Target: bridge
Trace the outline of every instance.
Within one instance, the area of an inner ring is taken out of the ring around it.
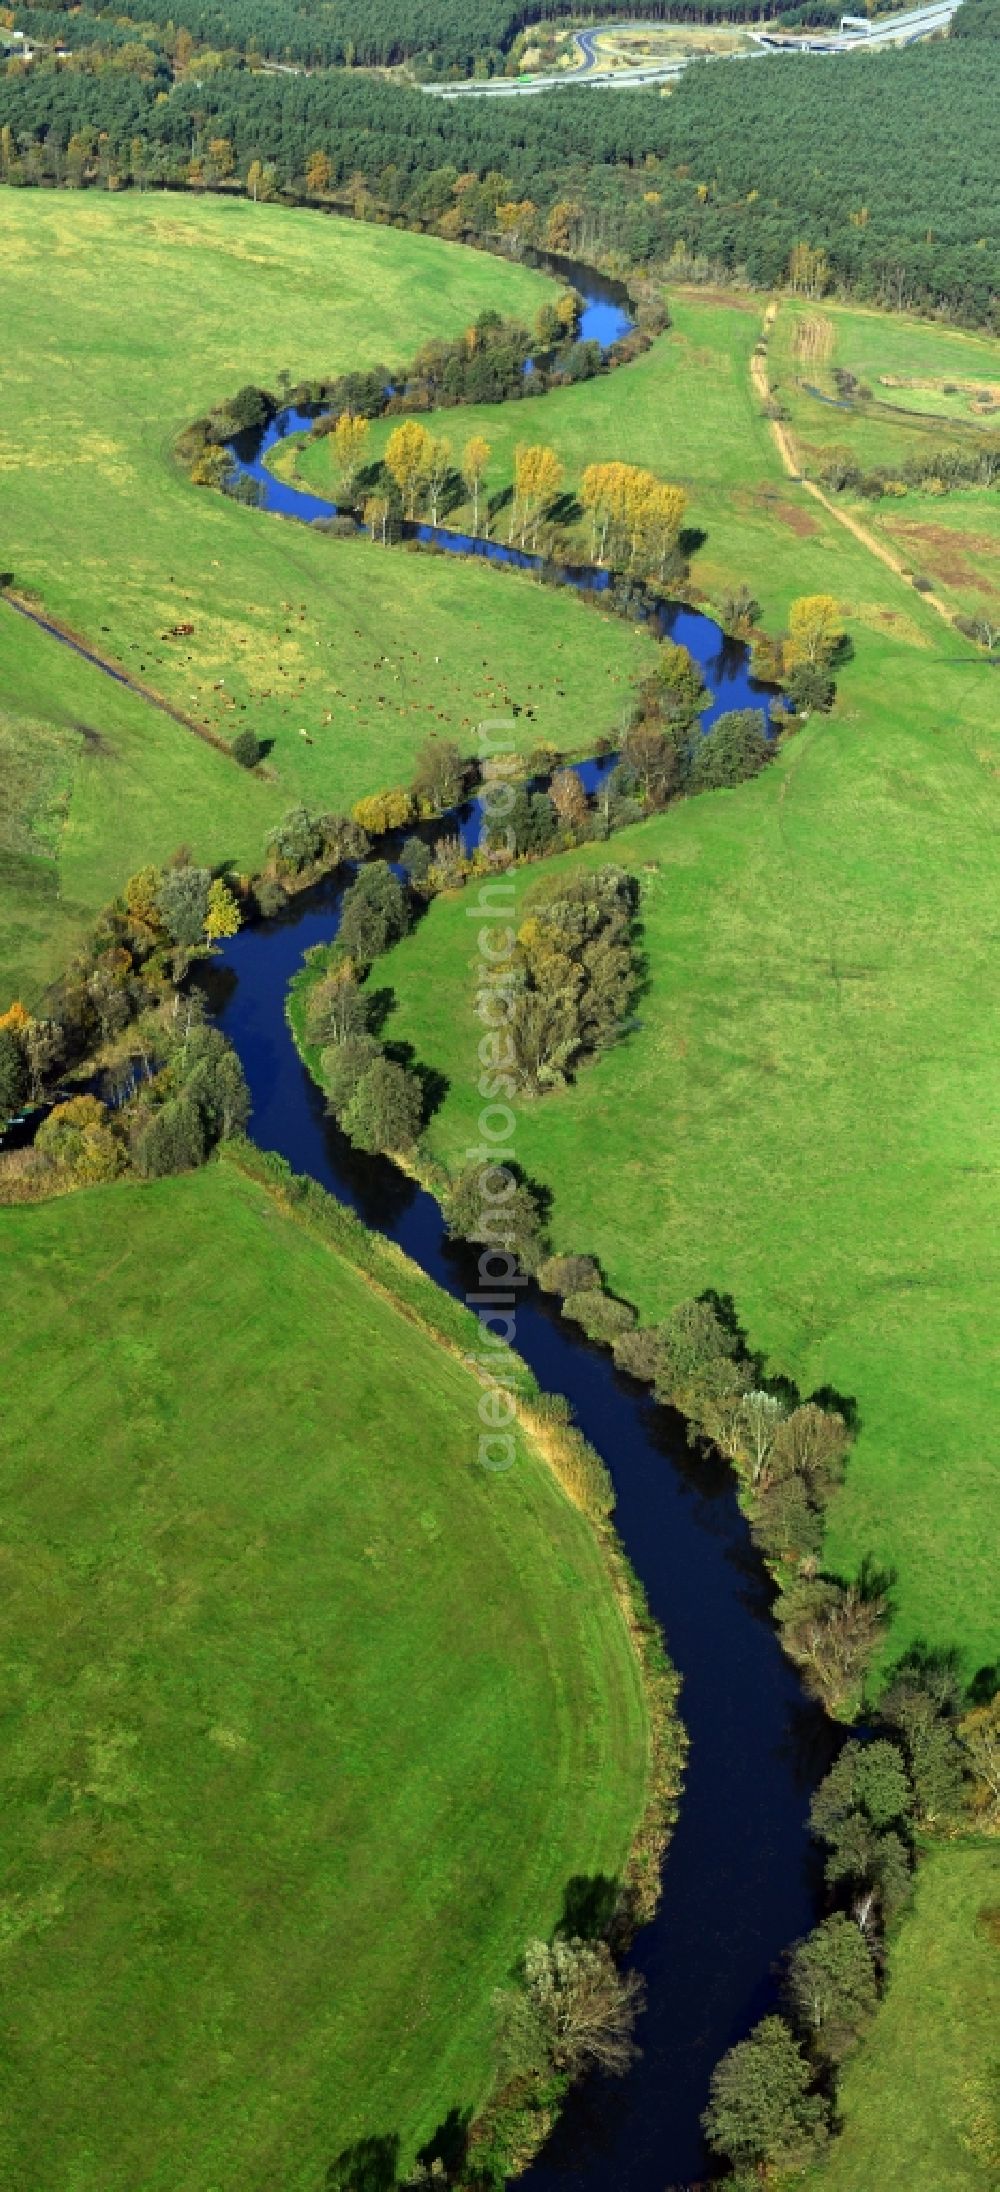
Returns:
[[[551,74],[516,78],[497,77],[422,85],[428,95],[448,99],[471,97],[518,97],[538,95],[552,90],[657,87],[676,81],[697,55],[613,70],[600,67],[595,41],[606,32],[661,27],[621,22],[576,33],[579,62],[575,68]],[[802,38],[777,31],[750,31],[753,47],[746,53],[710,58],[736,60],[759,59],[773,54],[866,52],[890,45],[905,46],[947,28],[961,0],[925,0],[925,4],[879,18],[843,16],[838,30]]]

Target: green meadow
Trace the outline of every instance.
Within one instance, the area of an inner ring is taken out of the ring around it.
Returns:
[[[230,1162],[148,1186],[116,1185],[5,1213],[0,1233],[6,1384],[0,1451],[5,1521],[0,1647],[7,1696],[0,1833],[4,1865],[5,2106],[0,2124],[0,2174],[6,2184],[97,2192],[198,2192],[214,2184],[313,2192],[338,2154],[359,2139],[398,2137],[400,2174],[447,2116],[481,2104],[491,2076],[492,1990],[505,1983],[527,1940],[555,1928],[571,1878],[620,1873],[644,1800],[648,1736],[638,1665],[592,1533],[525,1435],[511,1471],[492,1476],[476,1462],[479,1387],[458,1353],[476,1327],[463,1313],[454,1353],[413,1316],[442,1298],[392,1250],[383,1250],[375,1284]]]
[[[1000,2131],[998,2127],[996,2030],[1000,2009],[1000,1914],[995,1843],[971,1843],[927,1848],[920,1862],[913,1904],[890,1944],[886,1993],[871,2030],[846,2065],[838,2084],[839,2129],[821,2168],[798,2180],[803,2192],[923,2192],[992,2192],[1000,2165]]]
[[[559,1247],[599,1255],[610,1285],[651,1318],[707,1286],[731,1293],[753,1341],[806,1392],[829,1384],[855,1399],[863,1425],[844,1490],[832,1510],[827,1559],[850,1571],[868,1554],[897,1571],[892,1650],[917,1637],[962,1646],[970,1674],[996,1651],[991,1580],[982,1550],[991,1512],[991,1457],[984,1433],[995,1366],[990,1303],[1000,1276],[992,1121],[997,1061],[992,893],[998,811],[991,670],[956,638],[937,647],[915,622],[913,642],[858,626],[833,717],[812,720],[754,785],[692,799],[576,858],[621,860],[640,874],[648,983],[633,1031],[565,1090],[515,1104],[517,1154],[528,1175],[552,1189],[552,1233]],[[396,1001],[386,1032],[447,1078],[447,1094],[425,1132],[428,1155],[455,1168],[472,1138],[477,1105],[472,927],[461,895],[435,901],[417,929],[377,969]]]
[[[256,864],[266,830],[291,804],[340,808],[381,784],[407,778],[422,740],[436,730],[474,750],[476,723],[517,703],[522,740],[577,751],[614,724],[638,644],[624,628],[524,581],[320,537],[192,486],[172,454],[178,433],[193,417],[243,384],[410,357],[423,339],[456,332],[488,304],[529,318],[551,287],[539,275],[439,241],[244,202],[5,192],[0,196],[0,258],[8,349],[0,453],[5,517],[3,561],[17,588],[192,718],[227,740],[248,723],[269,746],[265,774],[251,782],[169,718],[119,690],[0,605],[4,741],[20,758],[0,803],[1,992],[25,987],[31,998],[56,968],[63,944],[136,865],[185,841],[202,857]],[[39,892],[58,908],[45,937],[34,919]],[[162,636],[185,621],[195,629],[184,641]],[[85,883],[77,854],[87,840]]]
[[[827,303],[817,306],[784,302],[769,343],[769,370],[809,476],[819,477],[836,454],[844,453],[863,466],[883,469],[925,459],[942,450],[996,447],[1000,431],[1000,347],[986,336]],[[955,613],[1000,620],[1000,489],[991,489],[961,487],[944,494],[919,490],[872,500],[844,494],[837,498]],[[850,409],[834,408],[828,398],[840,398],[833,369],[849,370],[869,395],[851,398]]]

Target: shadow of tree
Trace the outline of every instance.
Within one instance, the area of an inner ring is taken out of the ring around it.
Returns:
[[[398,2133],[368,2136],[345,2147],[328,2166],[324,2182],[324,2192],[393,2192],[398,2180],[400,2141]]]
[[[439,2163],[448,2182],[454,2184],[463,2170],[468,2152],[471,2109],[461,2109],[456,2106],[451,2108],[428,2142],[418,2151],[417,2158],[419,2164],[428,2171]]]
[[[571,1938],[594,1939],[606,1935],[616,1915],[620,1893],[620,1884],[613,1876],[600,1874],[592,1876],[575,1875],[570,1878],[564,1890],[563,1910],[556,1930],[558,1934]]]

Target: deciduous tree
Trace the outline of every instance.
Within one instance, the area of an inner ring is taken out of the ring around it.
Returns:
[[[801,665],[822,669],[828,666],[844,636],[843,617],[837,600],[827,593],[796,598],[789,611],[789,630],[784,649],[785,668],[791,671]]]
[[[204,924],[204,934],[210,948],[217,943],[238,933],[241,923],[241,913],[239,904],[234,894],[221,878],[214,878],[209,887]]]
[[[838,2064],[855,2043],[859,2032],[874,2012],[878,1997],[873,1959],[863,1932],[851,1918],[838,1913],[825,1920],[789,1953],[783,1993],[786,2007],[793,2025],[814,2057],[831,2064]]]
[[[343,499],[349,503],[353,500],[359,471],[363,464],[368,440],[369,424],[366,418],[344,411],[338,417],[331,437]]]
[[[709,2104],[702,2119],[710,2144],[739,2168],[760,2170],[801,2166],[824,2140],[828,2129],[828,2108],[822,2097],[810,2090],[810,2070],[798,2044],[782,2018],[773,2016],[762,2020],[748,2038],[726,2053],[712,2075]]]
[[[462,458],[462,477],[473,502],[473,531],[477,536],[479,531],[479,513],[480,499],[491,455],[491,446],[482,435],[474,434],[466,441]]]
[[[386,445],[385,463],[402,496],[406,515],[412,519],[415,513],[417,499],[426,473],[431,438],[426,428],[414,419],[405,419],[393,430]]]

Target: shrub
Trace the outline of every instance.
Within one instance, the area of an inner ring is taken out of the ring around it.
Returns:
[[[544,1253],[541,1213],[537,1199],[528,1183],[518,1178],[509,1166],[499,1163],[483,1165],[476,1163],[466,1168],[451,1184],[444,1198],[445,1221],[451,1236],[489,1245],[516,1255],[522,1269],[530,1274],[537,1270]]]
[[[321,1067],[324,1086],[333,1112],[339,1116],[349,1103],[357,1085],[382,1054],[381,1046],[373,1035],[365,1031],[342,1037],[321,1053]]]
[[[599,1289],[601,1284],[599,1270],[593,1259],[584,1256],[554,1255],[543,1262],[538,1271],[538,1283],[543,1291],[565,1296]]]
[[[433,813],[440,813],[457,804],[462,798],[469,767],[456,744],[431,734],[424,743],[418,755],[412,789],[414,798],[420,807]]]
[[[306,1025],[309,1040],[322,1050],[365,1033],[368,1028],[369,1016],[367,1000],[355,979],[349,961],[341,961],[309,989],[307,998]]]
[[[854,1739],[847,1743],[815,1794],[810,1813],[813,1833],[834,1846],[845,1823],[854,1813],[861,1813],[880,1831],[908,1822],[913,1812],[913,1789],[898,1745],[882,1738],[864,1745]]]
[[[976,1708],[964,1717],[960,1725],[960,1735],[966,1767],[971,1779],[969,1802],[973,1816],[987,1831],[994,1831],[1000,1824],[1000,1696],[988,1705]]]
[[[657,1398],[677,1407],[694,1420],[700,1421],[707,1403],[734,1394],[741,1396],[747,1381],[739,1368],[739,1344],[711,1300],[698,1299],[681,1302],[651,1334],[655,1349],[655,1382]]]
[[[196,1104],[183,1094],[146,1115],[137,1130],[133,1144],[133,1157],[137,1171],[145,1178],[161,1177],[197,1167],[205,1160],[205,1134]]]
[[[825,667],[802,664],[792,670],[787,679],[787,693],[797,713],[802,714],[826,711],[831,704],[835,689],[834,679]]]
[[[288,901],[286,893],[276,879],[266,876],[262,876],[254,879],[253,894],[257,910],[261,918],[268,919],[277,916],[287,905]]]
[[[28,1083],[28,1071],[22,1046],[12,1028],[0,1028],[0,1121],[16,1113],[27,1091]]]
[[[106,1107],[92,1096],[81,1096],[55,1106],[39,1128],[35,1143],[38,1155],[54,1168],[81,1184],[95,1184],[115,1178],[125,1167],[126,1154],[120,1138],[114,1133]]]
[[[587,1290],[569,1295],[563,1300],[563,1313],[581,1326],[590,1340],[609,1343],[624,1332],[633,1329],[636,1319],[635,1312],[630,1306],[603,1292]]]
[[[351,1097],[341,1112],[340,1125],[354,1145],[370,1153],[395,1152],[409,1149],[418,1137],[422,1122],[422,1091],[419,1079],[397,1063],[381,1054],[356,1082]]]
[[[404,887],[386,862],[379,860],[365,865],[344,895],[339,935],[343,947],[359,965],[367,966],[408,931],[411,919],[410,906]]]
[[[208,896],[212,878],[209,870],[185,862],[166,869],[161,877],[157,897],[160,915],[174,943],[183,951],[197,950],[205,941],[205,923],[208,907]]]
[[[252,729],[246,727],[238,731],[232,742],[233,757],[241,767],[251,770],[256,767],[261,757],[261,746],[256,734]]]
[[[831,1714],[849,1714],[860,1702],[865,1676],[879,1644],[887,1604],[883,1595],[858,1585],[844,1585],[825,1578],[797,1584],[780,1599],[776,1611],[788,1653],[801,1668],[805,1685]]]
[[[795,1476],[801,1478],[811,1499],[821,1505],[842,1481],[849,1440],[848,1428],[842,1416],[810,1402],[793,1410],[777,1425],[767,1462],[766,1479],[773,1482]]]
[[[720,717],[693,750],[689,782],[692,792],[736,786],[760,773],[772,756],[773,750],[767,738],[765,718],[761,711],[748,709],[727,712]]]
[[[325,839],[322,819],[312,815],[306,808],[302,806],[289,810],[269,834],[266,841],[268,855],[279,873],[297,874],[316,863],[324,849]]]
[[[502,2021],[501,2056],[508,2077],[543,2082],[553,2071],[571,2080],[592,2069],[621,2076],[634,2060],[633,2026],[644,1995],[644,1982],[637,1973],[619,1971],[605,1942],[574,1939],[529,1943],[524,1955],[520,1989],[498,1997]]]
[[[755,1544],[771,1559],[778,1561],[801,1561],[819,1554],[823,1536],[823,1520],[821,1512],[811,1504],[803,1480],[793,1477],[757,1491],[751,1525],[751,1535]]]
[[[404,787],[391,787],[359,799],[352,808],[352,818],[371,838],[408,825],[415,818],[415,801],[412,793]]]
[[[611,866],[599,870],[545,878],[527,894],[525,918],[518,932],[512,966],[516,981],[508,1023],[516,1065],[526,1087],[532,1092],[563,1083],[580,1059],[612,1043],[634,993],[637,971],[632,930],[637,891],[634,878]]]
[[[420,886],[427,880],[432,860],[430,847],[419,836],[411,835],[405,839],[400,852],[400,863],[406,871],[412,884]]]

